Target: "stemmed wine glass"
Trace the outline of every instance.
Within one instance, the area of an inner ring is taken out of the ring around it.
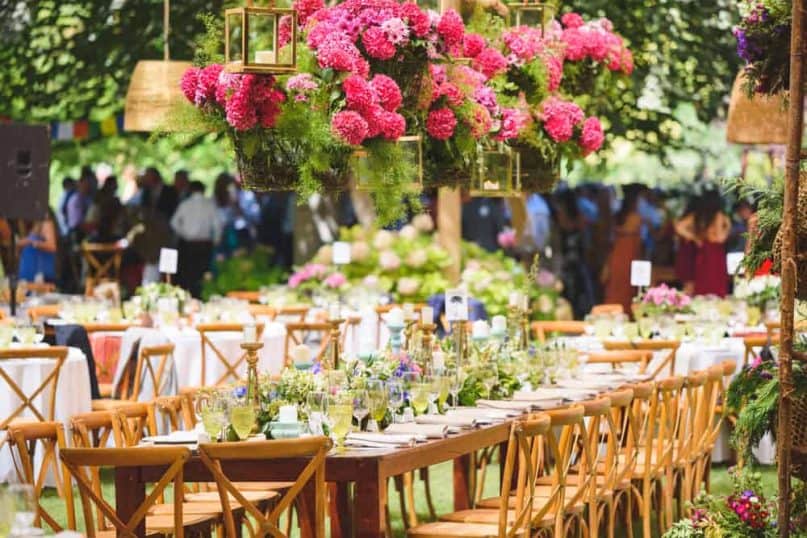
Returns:
[[[387,392],[386,387],[383,381],[371,379],[367,383],[367,389],[370,418],[367,427],[367,431],[372,432],[378,432],[380,429],[379,424],[383,421],[387,411],[389,400],[389,396]]]
[[[201,420],[204,429],[212,442],[216,442],[220,438],[222,431],[227,423],[227,410],[226,399],[220,394],[216,392],[208,394],[203,394],[198,397],[196,405],[197,414]]]
[[[402,381],[398,379],[392,379],[387,382],[388,402],[395,422],[403,420],[398,416],[404,403],[405,397],[405,390]]]
[[[327,416],[329,396],[327,392],[319,391],[314,391],[307,394],[306,399],[306,410],[308,415],[309,427],[313,435],[324,435],[324,430],[323,426]]]
[[[464,374],[461,368],[450,368],[446,370],[445,375],[449,380],[449,391],[452,397],[452,407],[455,409],[459,407],[458,395],[461,390],[464,383]]]
[[[369,413],[369,398],[367,390],[361,389],[352,391],[353,403],[353,416],[357,421],[359,432],[362,428],[362,422]]]
[[[330,431],[335,438],[338,450],[344,450],[344,446],[345,440],[352,426],[353,412],[353,399],[349,393],[342,392],[330,396],[327,409]]]

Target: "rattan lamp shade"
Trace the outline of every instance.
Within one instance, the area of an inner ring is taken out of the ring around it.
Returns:
[[[735,79],[731,94],[727,126],[727,140],[732,143],[745,144],[787,144],[787,108],[781,95],[772,96],[756,95],[750,99],[742,87],[744,78],[742,72]]]
[[[180,81],[183,73],[192,66],[191,62],[143,60],[136,64],[128,89],[125,102],[124,131],[152,131],[159,127],[165,127],[163,124],[171,108],[180,100],[184,98],[180,88]]]

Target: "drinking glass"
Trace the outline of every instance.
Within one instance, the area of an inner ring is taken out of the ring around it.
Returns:
[[[7,492],[10,498],[10,502],[14,512],[14,520],[12,528],[12,533],[19,536],[29,536],[35,519],[37,507],[37,500],[33,486],[29,484],[13,484],[8,487]]]
[[[329,399],[327,412],[329,421],[330,430],[335,439],[338,449],[344,449],[344,441],[351,429],[353,416],[353,401],[349,394],[342,393],[333,395]]]
[[[328,403],[328,392],[314,391],[307,394],[306,399],[306,411],[308,415],[309,427],[314,435],[324,435],[323,423],[327,415]]]
[[[9,347],[12,341],[14,334],[14,330],[11,326],[5,325],[0,325],[0,348],[5,348]]]
[[[33,325],[29,324],[18,324],[15,332],[18,341],[22,344],[27,345],[31,345],[35,343],[36,337],[36,330]]]
[[[429,404],[430,383],[420,380],[411,384],[410,389],[410,404],[417,415],[421,415],[427,412]]]
[[[347,378],[346,373],[342,370],[337,370],[328,370],[326,373],[329,391],[331,394],[335,394],[347,385]]]
[[[216,442],[219,438],[223,429],[227,422],[226,401],[219,393],[212,393],[211,394],[201,395],[197,400],[197,411],[202,423],[204,429],[212,442]]]
[[[464,371],[460,368],[450,368],[446,370],[445,375],[450,379],[449,384],[449,391],[452,397],[452,405],[454,409],[459,407],[458,395],[461,390],[464,383]]]
[[[239,439],[240,440],[246,440],[249,436],[255,424],[256,418],[256,411],[252,403],[246,399],[246,391],[243,391],[245,395],[234,397],[229,410],[230,423]]]
[[[388,394],[384,382],[380,380],[371,380],[367,381],[367,389],[370,419],[367,427],[367,431],[375,432],[379,431],[379,424],[384,420],[387,410],[389,402]]]
[[[396,417],[400,412],[405,400],[405,390],[403,382],[398,379],[392,379],[387,382],[388,403],[394,419],[397,420]]]
[[[370,411],[369,398],[367,390],[360,389],[352,391],[353,403],[353,416],[357,421],[359,432],[362,428],[362,422],[369,413]]]
[[[637,338],[639,334],[639,329],[637,323],[626,323],[623,325],[623,329],[624,337],[628,340],[633,340]]]
[[[452,377],[447,371],[443,371],[438,377],[439,390],[438,391],[438,406],[440,409],[444,409],[451,389],[452,381]]]
[[[654,319],[650,317],[640,317],[638,320],[638,328],[639,336],[644,339],[648,339],[652,336],[654,325]]]
[[[491,361],[477,370],[480,382],[485,389],[487,398],[490,398],[493,388],[498,384],[498,367],[495,361]]]

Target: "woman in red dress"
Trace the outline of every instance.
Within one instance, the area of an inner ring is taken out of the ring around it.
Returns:
[[[726,244],[731,228],[730,219],[723,210],[723,202],[718,191],[707,191],[696,202],[693,210],[676,222],[676,231],[682,240],[691,242],[694,246],[694,257],[691,281],[685,284],[684,291],[696,295],[714,295],[724,298],[728,292],[729,282],[726,261]]]
[[[641,192],[640,186],[631,184],[623,187],[624,197],[620,209],[615,216],[615,236],[610,255],[604,269],[601,279],[605,287],[604,302],[610,304],[622,304],[625,312],[630,312],[634,291],[630,283],[630,269],[632,260],[640,259],[642,249],[640,232],[642,223],[638,210],[638,203]]]

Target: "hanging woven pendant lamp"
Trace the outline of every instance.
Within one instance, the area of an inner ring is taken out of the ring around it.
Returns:
[[[787,144],[787,109],[783,95],[768,96],[764,95],[755,95],[750,99],[743,88],[744,77],[742,71],[737,76],[734,82],[730,99],[726,134],[728,142],[742,144]]]
[[[169,53],[169,15],[170,9],[169,0],[164,0],[164,60],[140,60],[136,65],[130,81],[125,101],[124,124],[124,131],[152,131],[160,127],[171,128],[164,124],[168,113],[181,97],[180,82],[183,73],[193,64],[182,61],[171,61]]]

